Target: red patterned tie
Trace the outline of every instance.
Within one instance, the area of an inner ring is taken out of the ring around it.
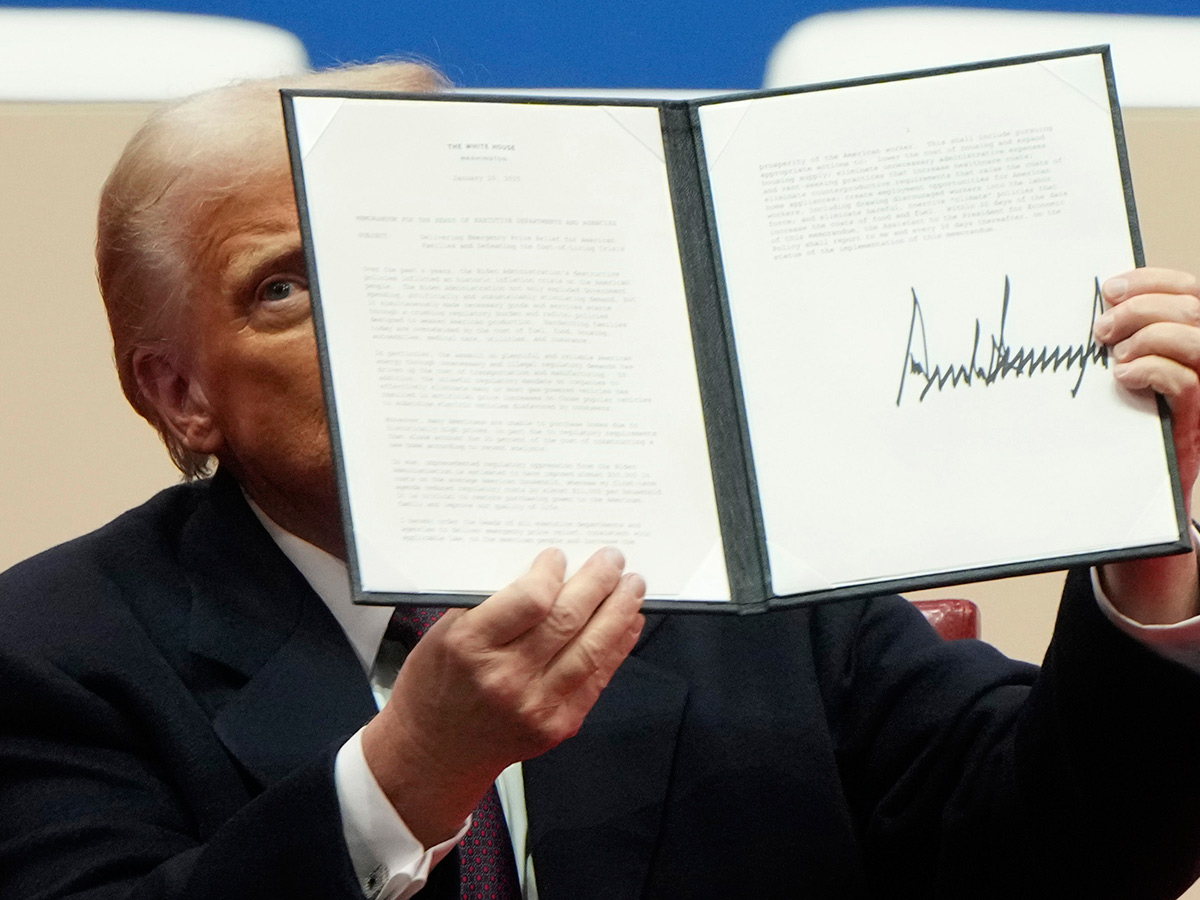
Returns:
[[[493,784],[474,812],[471,826],[460,845],[461,900],[515,900],[520,897],[519,882],[510,839],[497,790]]]
[[[520,900],[520,885],[510,838],[497,789],[493,784],[472,815],[472,824],[459,845],[461,884],[460,900]],[[411,648],[442,615],[446,609],[438,607],[397,607],[388,625],[385,640],[397,640]]]
[[[386,628],[385,639],[398,640],[410,649],[441,617],[447,610],[443,607],[409,606],[397,606]]]

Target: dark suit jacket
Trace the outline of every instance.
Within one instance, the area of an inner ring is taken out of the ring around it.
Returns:
[[[594,898],[1137,897],[1172,896],[1194,877],[1200,844],[1200,679],[1128,641],[1098,614],[1085,574],[1072,577],[1045,670],[1014,663],[978,642],[943,643],[903,600],[887,598],[748,617],[685,615],[655,618],[575,738],[525,766],[530,843],[543,900]],[[0,576],[0,899],[162,897],[327,899],[360,897],[343,843],[331,772],[335,748],[373,713],[373,700],[356,658],[331,615],[260,527],[231,481],[218,479],[171,489],[91,535],[43,554]],[[453,860],[438,867],[425,895],[452,896]]]

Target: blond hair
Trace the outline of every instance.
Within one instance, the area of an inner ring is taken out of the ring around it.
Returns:
[[[104,186],[100,200],[96,249],[98,281],[112,332],[115,362],[123,391],[134,408],[158,430],[173,461],[188,479],[209,473],[212,459],[189,450],[177,439],[140,388],[134,368],[135,352],[143,347],[177,357],[180,348],[182,315],[191,300],[191,261],[203,236],[194,233],[195,223],[203,221],[204,211],[257,181],[287,170],[288,158],[278,91],[282,88],[425,92],[445,88],[446,82],[435,70],[417,63],[383,62],[314,72],[296,76],[242,82],[186,98],[155,112],[131,139]]]

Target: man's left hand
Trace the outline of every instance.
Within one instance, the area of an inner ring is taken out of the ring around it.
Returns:
[[[1200,467],[1200,281],[1190,274],[1166,269],[1142,268],[1111,278],[1101,288],[1110,308],[1095,322],[1095,338],[1109,347],[1115,379],[1130,390],[1154,389],[1165,398],[1172,412],[1175,449],[1187,510]],[[1124,616],[1143,624],[1171,624],[1200,614],[1200,592],[1195,551],[1189,554],[1111,564],[1103,567],[1100,574],[1109,599]]]

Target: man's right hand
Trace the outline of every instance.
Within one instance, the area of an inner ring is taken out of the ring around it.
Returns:
[[[644,622],[640,609],[646,586],[638,574],[622,574],[624,559],[617,550],[609,548],[597,552],[568,580],[564,581],[566,560],[559,549],[543,550],[526,574],[473,609],[448,611],[417,644],[401,670],[386,708],[363,730],[363,751],[372,773],[414,836],[428,848],[454,835],[501,771],[510,764],[537,756],[576,733],[599,695],[639,638]]]

